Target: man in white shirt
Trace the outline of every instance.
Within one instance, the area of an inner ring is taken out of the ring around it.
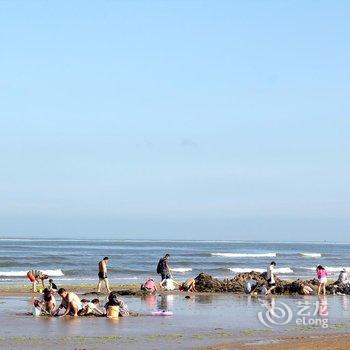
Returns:
[[[276,262],[272,261],[268,267],[267,270],[267,280],[269,287],[267,294],[271,294],[271,293],[276,287],[275,278],[276,268],[275,270],[276,264]]]

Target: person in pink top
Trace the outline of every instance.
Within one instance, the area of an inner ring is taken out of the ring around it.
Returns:
[[[150,278],[141,286],[141,290],[142,290],[150,294],[152,294],[156,292],[157,291],[157,287],[153,279],[151,278]]]
[[[326,292],[327,276],[328,274],[326,270],[323,266],[319,265],[318,265],[316,269],[317,279],[318,277],[319,282],[318,291],[318,295],[321,295],[323,291],[324,296],[325,294],[326,296]]]

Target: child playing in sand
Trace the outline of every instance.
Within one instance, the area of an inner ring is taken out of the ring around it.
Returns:
[[[100,316],[104,315],[104,312],[100,310],[99,305],[100,307],[100,304],[99,299],[96,298],[90,301],[85,299],[83,299],[81,301],[83,305],[83,308],[80,312],[79,310],[79,316],[88,316],[92,315],[96,316]]]
[[[53,315],[54,311],[56,307],[56,301],[51,291],[47,288],[45,288],[43,292],[43,294],[41,298],[37,299],[34,300],[33,305],[34,307],[32,312],[33,316],[49,315]]]
[[[254,279],[253,279],[251,274],[250,273],[247,277],[247,279],[244,284],[244,292],[247,294],[252,294],[255,290],[257,287],[257,281]]]
[[[268,286],[264,285],[259,289],[259,294],[262,295],[266,295],[268,291],[267,287]]]
[[[129,316],[129,311],[127,305],[122,300],[118,299],[118,294],[114,291],[113,291],[109,294],[108,301],[105,305],[106,312],[106,316],[109,318],[116,318],[119,316],[124,317]]]
[[[44,311],[43,309],[43,305],[44,303],[36,299],[35,299],[33,303],[32,315],[35,316],[40,316],[42,315]]]
[[[58,291],[58,287],[57,286],[53,281],[53,279],[49,279],[49,284],[48,288],[53,292],[54,292],[54,293]]]
[[[43,307],[46,312],[50,315],[53,315],[56,308],[56,301],[52,291],[48,288],[45,288],[43,292],[43,303],[44,303]]]

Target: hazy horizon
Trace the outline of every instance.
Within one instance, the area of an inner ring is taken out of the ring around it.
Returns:
[[[98,241],[109,241],[122,242],[126,241],[135,242],[193,242],[213,243],[218,242],[247,243],[260,243],[283,244],[346,244],[350,244],[350,240],[346,241],[330,240],[311,241],[305,240],[283,240],[279,241],[275,240],[260,240],[258,239],[254,240],[246,239],[248,240],[222,239],[215,240],[197,239],[187,239],[153,238],[146,238],[142,239],[132,238],[99,238]],[[9,241],[14,240],[37,241],[93,241],[97,239],[93,238],[76,238],[76,239],[65,237],[67,238],[62,238],[53,236],[49,238],[41,237],[24,237],[0,236],[0,240]]]
[[[1,117],[0,122],[0,236],[22,237],[125,238],[268,240],[346,240],[350,231],[350,111],[350,41],[349,2],[258,2],[207,1],[89,2],[26,2],[13,0],[0,2],[1,67],[0,88]]]

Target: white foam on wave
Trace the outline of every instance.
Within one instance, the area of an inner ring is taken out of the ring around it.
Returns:
[[[231,272],[238,273],[245,273],[253,271],[261,273],[266,272],[266,269],[254,268],[228,268]],[[285,268],[279,268],[275,270],[277,274],[278,273],[285,274],[290,274],[295,272],[290,268],[288,267]]]
[[[262,273],[266,271],[265,269],[253,268],[229,268],[227,269],[231,271],[231,272],[238,273],[246,273],[254,271],[257,272]]]
[[[295,272],[289,267],[285,267],[287,268],[277,268],[276,271],[277,273],[286,274],[291,274]]]
[[[254,257],[276,257],[276,253],[211,253],[212,256],[231,257],[238,258],[242,258],[247,257],[245,258]]]
[[[183,273],[187,272],[192,271],[192,268],[171,268],[170,270],[174,272],[178,272]]]
[[[83,277],[69,277],[67,278],[66,277],[58,279],[61,281],[95,281],[96,279],[97,278],[89,277],[85,278]],[[113,277],[113,280],[142,280],[145,278],[143,277],[138,277],[132,276],[134,277]]]
[[[322,257],[322,254],[320,253],[300,253],[300,255],[307,257],[313,258],[317,258]]]
[[[28,271],[0,271],[0,277],[26,277]],[[61,269],[58,269],[54,270],[41,270],[42,272],[50,277],[55,277],[64,276],[64,274]]]

